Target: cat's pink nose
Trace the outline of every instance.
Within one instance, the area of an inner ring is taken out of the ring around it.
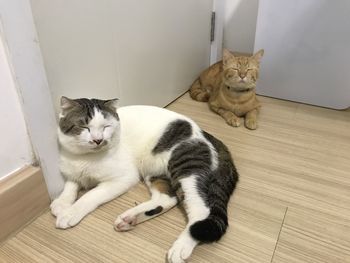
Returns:
[[[92,140],[98,145],[104,140],[100,139],[95,139],[97,140]]]

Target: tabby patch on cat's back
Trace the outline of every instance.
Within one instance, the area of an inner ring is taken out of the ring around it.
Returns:
[[[220,115],[230,126],[239,127],[242,116],[245,120],[244,124],[247,128],[253,130],[257,128],[257,116],[261,105],[256,96],[255,90],[257,80],[259,76],[259,71],[260,61],[265,51],[261,50],[249,57],[243,56],[234,56],[228,49],[223,49],[223,60],[218,62],[202,72],[192,85],[189,91],[192,98],[197,101],[208,102],[210,109]]]

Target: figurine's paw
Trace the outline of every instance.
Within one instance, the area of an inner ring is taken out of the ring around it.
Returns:
[[[257,129],[257,120],[255,119],[247,119],[246,118],[245,123],[246,128],[251,129],[249,130],[253,130]]]
[[[239,127],[241,123],[240,122],[240,118],[236,117],[237,116],[233,116],[229,118],[225,121],[229,124],[229,125],[235,127]]]

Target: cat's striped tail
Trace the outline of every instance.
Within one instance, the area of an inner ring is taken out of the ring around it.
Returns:
[[[198,77],[191,86],[189,92],[192,99],[203,102],[207,102],[209,100],[210,94],[208,90],[204,87],[201,85],[200,80]]]
[[[234,165],[231,155],[225,145],[214,137],[209,134],[204,132],[205,137],[212,143],[218,153],[219,164],[217,169],[213,173],[208,183],[208,187],[205,193],[207,202],[210,210],[209,216],[205,219],[194,223],[190,228],[190,233],[193,238],[201,242],[205,242],[205,243],[217,241],[224,235],[228,226],[227,208],[230,197],[234,190],[238,181],[238,173]]]
[[[214,199],[210,207],[210,212],[209,216],[205,219],[194,223],[190,228],[190,233],[193,238],[201,242],[208,243],[212,242],[217,241],[224,235],[228,226],[227,205],[229,198],[226,194],[222,194],[224,193],[218,184],[216,185],[212,185],[209,190],[209,196]],[[223,198],[220,196],[226,196]]]

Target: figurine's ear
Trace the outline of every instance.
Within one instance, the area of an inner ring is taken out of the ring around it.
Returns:
[[[230,59],[234,59],[235,58],[234,56],[228,49],[224,48],[223,51],[223,64],[226,65]]]
[[[264,49],[262,49],[258,51],[253,55],[253,58],[259,62],[260,62],[260,61],[264,54]]]

